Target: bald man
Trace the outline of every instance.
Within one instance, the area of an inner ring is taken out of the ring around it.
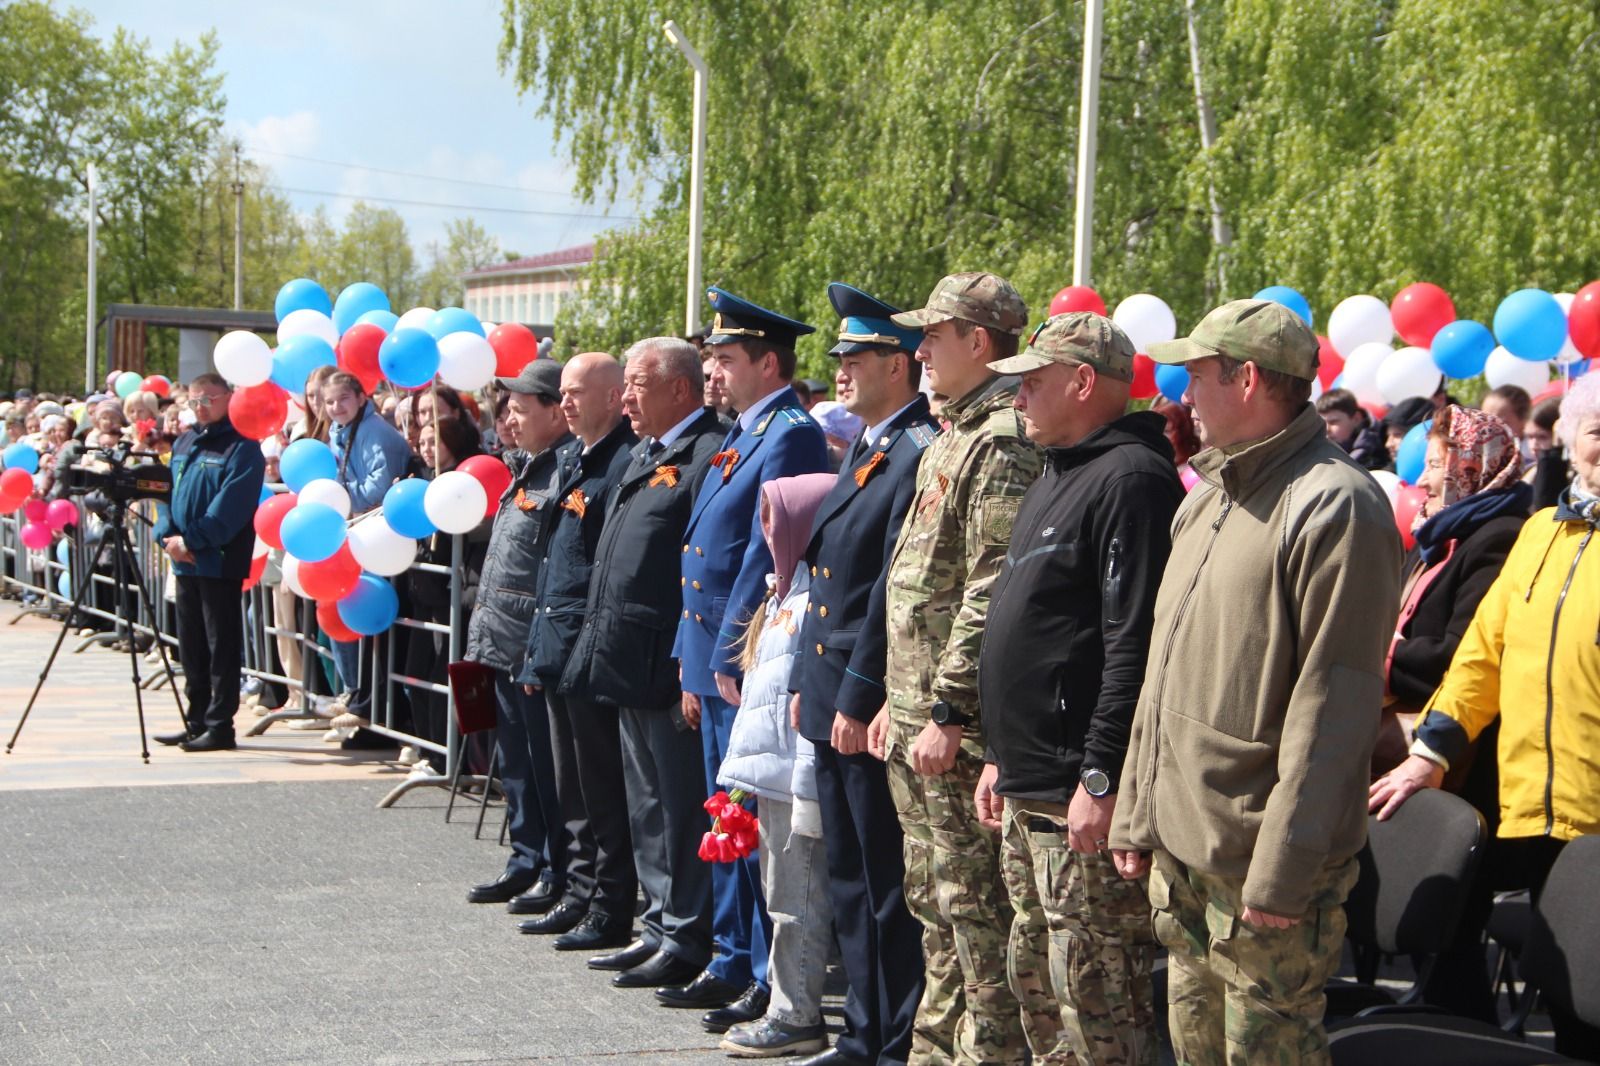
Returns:
[[[560,681],[583,625],[590,575],[609,499],[631,460],[630,450],[637,440],[622,409],[623,371],[610,354],[594,352],[577,355],[563,367],[560,387],[562,411],[576,440],[559,452],[558,489],[541,529],[538,550],[543,558],[525,666],[519,680],[543,691],[549,714],[557,796],[570,838],[565,895],[548,913],[522,923],[523,932],[557,935],[553,945],[560,950],[597,950],[624,946],[630,939],[637,887],[623,775],[618,708],[563,689]]]

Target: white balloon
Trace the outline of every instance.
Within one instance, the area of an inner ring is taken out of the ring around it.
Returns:
[[[460,391],[474,391],[487,385],[495,374],[497,355],[485,338],[467,330],[445,335],[438,343],[440,361],[439,376],[444,383]]]
[[[409,310],[400,316],[393,329],[395,330],[408,328],[425,329],[428,321],[436,311],[436,309],[425,307],[417,307]]]
[[[300,582],[299,574],[300,560],[285,552],[281,565],[281,572],[284,585],[298,597],[310,599]]]
[[[1372,477],[1376,480],[1384,491],[1392,507],[1395,505],[1401,485],[1400,478],[1394,472],[1386,470],[1370,471]]]
[[[1176,335],[1177,326],[1175,317],[1169,306],[1160,297],[1147,293],[1137,293],[1122,300],[1113,312],[1112,319],[1128,336],[1137,352],[1148,352],[1150,345],[1172,340]]]
[[[1438,391],[1442,376],[1428,349],[1414,346],[1400,349],[1388,357],[1379,365],[1376,383],[1379,393],[1386,404],[1393,405],[1406,399],[1431,397]]]
[[[347,542],[355,559],[366,571],[383,576],[395,576],[409,568],[415,559],[418,542],[393,531],[380,512],[351,526]]]
[[[335,480],[327,478],[319,478],[306,483],[298,494],[298,503],[311,502],[324,504],[334,509],[343,518],[349,518],[351,511],[351,503],[348,491]]]
[[[1550,368],[1548,363],[1541,361],[1535,362],[1519,359],[1503,347],[1496,347],[1487,359],[1484,372],[1487,383],[1491,389],[1507,385],[1515,385],[1524,389],[1531,396],[1535,396],[1546,388],[1550,380]]]
[[[1361,403],[1384,403],[1378,387],[1378,377],[1381,366],[1395,351],[1385,342],[1373,342],[1356,347],[1347,357],[1343,372],[1343,387],[1354,394]]]
[[[1569,336],[1559,353],[1554,357],[1554,362],[1559,366],[1579,361],[1585,358],[1574,345]],[[1576,294],[1563,292],[1555,294],[1555,298],[1565,314],[1570,314],[1570,308]]]
[[[218,373],[236,387],[246,387],[261,384],[269,379],[272,371],[272,349],[258,334],[243,329],[225,333],[218,341],[213,351],[213,361]]]
[[[1381,343],[1386,346],[1392,343],[1394,331],[1390,309],[1380,298],[1365,294],[1360,294],[1345,298],[1332,310],[1327,323],[1327,335],[1335,350],[1347,360],[1354,351],[1366,344]]]
[[[424,512],[439,530],[448,533],[464,533],[476,527],[485,518],[489,503],[483,484],[469,474],[459,471],[450,471],[441,474],[429,484],[424,497]]]
[[[304,308],[292,312],[279,323],[277,329],[277,337],[280,345],[288,338],[298,335],[307,334],[319,337],[327,342],[331,346],[335,346],[338,341],[337,328],[330,317],[314,309]]]

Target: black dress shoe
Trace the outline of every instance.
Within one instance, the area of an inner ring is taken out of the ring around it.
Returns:
[[[712,1010],[702,1017],[701,1022],[708,1033],[724,1033],[732,1026],[760,1019],[765,1015],[770,998],[769,991],[753,980],[750,985],[738,999],[724,1007]]]
[[[164,746],[176,746],[195,736],[195,734],[185,731],[173,733],[153,735],[151,739]]]
[[[233,733],[222,733],[215,730],[208,730],[198,736],[180,742],[179,747],[186,752],[207,752],[234,750],[238,747]]]
[[[798,1061],[793,1066],[870,1066],[869,1062],[841,1052],[836,1048],[830,1048],[813,1056]]]
[[[738,986],[715,976],[708,970],[703,970],[686,985],[657,988],[655,995],[662,1005],[675,1008],[702,1009],[722,1007],[733,1001],[742,992]]]
[[[587,913],[587,907],[563,900],[544,915],[526,920],[518,924],[520,932],[532,934],[564,934],[576,928]]]
[[[678,986],[690,981],[700,973],[699,967],[665,951],[657,951],[650,958],[634,967],[618,974],[612,980],[613,986],[619,988],[633,988]]]
[[[628,943],[631,936],[631,919],[619,919],[591,910],[572,930],[557,937],[552,945],[557,951],[570,951],[581,950],[596,951],[623,946]]]
[[[509,899],[507,912],[517,915],[537,915],[547,913],[560,899],[563,891],[550,879],[541,879],[532,883],[531,887]]]
[[[658,951],[657,946],[638,938],[618,951],[591,957],[587,963],[588,968],[597,970],[616,971],[630,970],[649,960]]]
[[[538,875],[530,871],[519,871],[515,873],[504,873],[494,881],[474,886],[468,891],[467,898],[469,903],[503,903],[511,900],[534,885]]]

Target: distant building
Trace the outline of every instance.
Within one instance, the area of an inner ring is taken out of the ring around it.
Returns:
[[[594,260],[594,244],[586,244],[557,251],[486,266],[463,276],[465,309],[487,323],[518,322],[530,327],[541,337],[550,337],[557,314],[565,304],[580,295],[579,271]]]

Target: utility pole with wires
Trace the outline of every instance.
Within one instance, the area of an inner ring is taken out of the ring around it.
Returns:
[[[1219,201],[1210,153],[1217,138],[1216,119],[1203,83],[1199,33],[1194,0],[1186,0],[1186,15],[1191,65],[1202,149],[1206,156],[1207,187],[1212,226],[1212,238],[1217,251],[1217,286],[1220,293],[1227,294],[1227,250],[1231,245],[1232,235]]]
[[[232,188],[235,198],[234,269],[234,289],[233,310],[243,310],[243,256],[242,251],[243,229],[243,196],[245,187],[242,178],[242,142],[236,139],[233,144],[234,154],[234,177]]]

